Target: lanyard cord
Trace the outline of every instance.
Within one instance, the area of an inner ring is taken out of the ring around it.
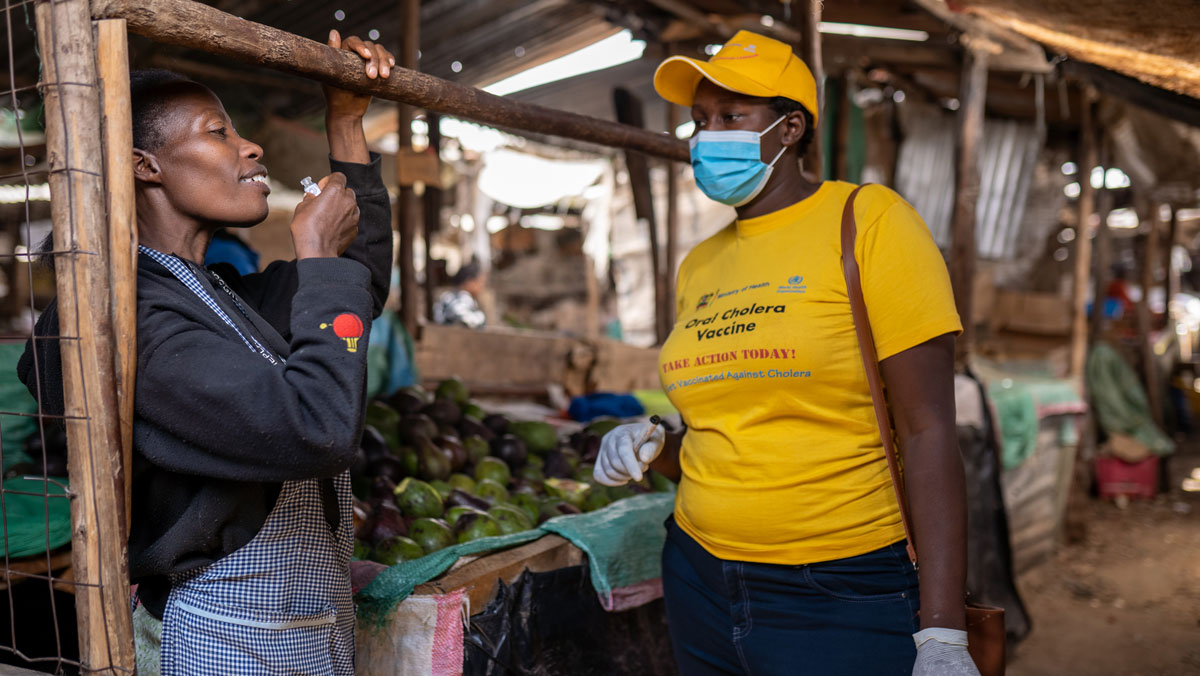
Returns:
[[[278,360],[252,333],[248,338],[217,303],[201,284],[190,266],[177,256],[169,255],[139,244],[138,250],[147,255],[169,271],[220,318],[236,332],[248,349],[257,353],[274,365],[278,365]],[[212,273],[222,287],[231,298],[234,304],[249,322],[249,316],[233,292],[219,275]]]

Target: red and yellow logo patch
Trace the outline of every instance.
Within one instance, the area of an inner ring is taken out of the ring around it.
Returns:
[[[333,320],[332,324],[322,323],[319,328],[323,330],[331,327],[337,337],[345,341],[347,346],[347,351],[353,353],[357,351],[358,340],[363,336],[364,326],[362,320],[355,315],[348,313],[342,313]]]

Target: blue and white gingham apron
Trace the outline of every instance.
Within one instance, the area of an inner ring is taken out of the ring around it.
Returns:
[[[355,615],[350,584],[349,562],[353,551],[351,484],[348,471],[334,479],[340,518],[336,532],[332,531],[325,516],[320,479],[284,482],[277,501],[260,530],[247,544],[210,565],[171,578],[172,587],[163,616],[161,636],[161,675],[169,676],[353,676]],[[251,334],[250,339],[229,319],[182,261],[145,247],[138,247],[169,270],[231,327],[248,347],[275,364],[280,362]],[[240,311],[245,312],[234,294],[227,289]]]
[[[248,544],[214,563],[174,579],[163,617],[161,657],[162,676],[354,676],[354,615],[348,568],[353,546],[349,472],[336,478],[340,518],[336,534],[330,529],[324,513],[319,479],[285,482],[276,504],[260,531]]]

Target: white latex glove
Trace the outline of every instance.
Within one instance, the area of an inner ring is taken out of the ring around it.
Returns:
[[[622,424],[609,431],[602,439],[601,446],[593,471],[593,476],[596,481],[607,486],[620,486],[631,480],[640,481],[649,465],[660,453],[665,443],[666,435],[662,425],[655,425],[648,422]]]
[[[981,676],[968,651],[968,640],[966,631],[943,628],[927,628],[913,635],[917,648],[917,655],[912,674],[914,676]]]

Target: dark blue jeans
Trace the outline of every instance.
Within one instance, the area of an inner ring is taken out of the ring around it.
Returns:
[[[807,565],[780,565],[721,560],[713,556],[677,526],[672,516],[666,523],[668,534],[663,553],[663,582],[670,636],[679,672],[684,676],[728,675],[763,676],[910,676],[916,653],[911,635],[919,629],[918,579],[901,542],[861,556]]]

